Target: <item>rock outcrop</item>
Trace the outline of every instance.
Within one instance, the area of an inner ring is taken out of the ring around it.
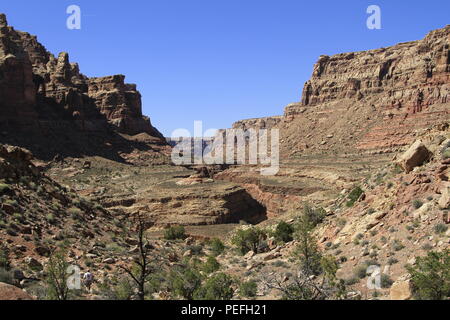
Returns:
[[[68,53],[63,52],[56,57],[50,53],[38,42],[36,37],[24,32],[18,31],[8,25],[5,15],[0,14],[0,124],[4,132],[11,131],[19,132],[28,131],[39,134],[47,135],[51,132],[56,135],[60,132],[74,131],[71,135],[82,133],[87,135],[103,133],[105,137],[112,136],[111,131],[121,134],[132,136],[144,133],[152,137],[153,141],[161,145],[166,145],[164,138],[152,125],[148,117],[143,116],[141,97],[134,84],[126,84],[124,75],[117,75],[99,78],[90,78],[80,73],[78,64],[70,62]]]
[[[0,283],[0,301],[20,301],[33,300],[33,298],[23,290],[14,286],[8,284],[2,283]]]
[[[406,172],[411,172],[415,168],[423,164],[424,162],[429,160],[433,155],[422,142],[423,141],[417,140],[408,150],[408,151],[403,154],[397,162]]]
[[[279,116],[275,116],[273,117],[259,118],[243,120],[237,122],[233,124],[232,128],[235,129],[241,129],[245,130],[252,129],[270,129],[276,127],[283,119],[283,117]]]
[[[245,128],[278,127],[281,133],[281,157],[293,159],[306,154],[338,153],[343,154],[366,153],[370,154],[397,152],[414,141],[418,132],[432,128],[448,126],[450,118],[450,26],[430,32],[423,40],[398,44],[392,47],[360,52],[339,54],[334,56],[321,56],[315,65],[311,79],[305,83],[300,102],[288,105],[282,117],[254,119],[237,122],[233,127]]]

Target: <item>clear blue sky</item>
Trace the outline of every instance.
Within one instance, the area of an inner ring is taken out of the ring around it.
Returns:
[[[69,51],[72,62],[78,62],[83,73],[89,76],[99,76],[122,73],[126,75],[128,82],[137,84],[143,96],[144,113],[151,117],[153,124],[168,136],[177,128],[192,129],[194,120],[203,120],[206,128],[227,128],[236,120],[282,114],[285,105],[300,100],[303,84],[311,75],[313,65],[320,55],[371,49],[423,38],[429,31],[450,24],[450,0],[402,0],[374,1],[356,0],[339,1],[273,0],[132,0],[123,1],[87,0],[1,1],[0,11],[7,14],[10,25],[33,34],[52,52]],[[73,3],[82,8],[82,30],[72,32],[66,28],[66,7]],[[372,3],[382,8],[382,30],[368,30],[366,9]]]

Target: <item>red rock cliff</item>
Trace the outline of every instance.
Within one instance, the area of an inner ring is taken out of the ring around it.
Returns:
[[[59,121],[74,121],[82,131],[96,131],[105,129],[107,122],[119,132],[131,135],[146,133],[154,137],[163,138],[161,134],[151,125],[150,119],[142,115],[141,95],[137,90],[135,85],[125,83],[125,76],[118,75],[101,78],[89,78],[79,72],[79,66],[75,63],[70,63],[68,53],[61,53],[57,58],[51,54],[38,42],[36,37],[24,32],[17,31],[8,26],[5,15],[0,14],[0,123],[4,125],[26,125],[40,127],[54,124]]]

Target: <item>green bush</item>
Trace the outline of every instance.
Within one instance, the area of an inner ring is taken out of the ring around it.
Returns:
[[[254,281],[249,281],[247,282],[243,282],[240,286],[240,296],[243,297],[248,298],[252,298],[256,296],[257,292],[257,283]]]
[[[360,282],[360,278],[358,277],[353,277],[351,278],[350,278],[346,280],[345,279],[345,284],[349,286],[355,285],[356,284]],[[365,278],[365,275],[364,276]]]
[[[360,187],[356,187],[356,188],[352,190],[348,196],[347,207],[353,207],[356,202],[361,196],[364,192]]]
[[[74,220],[81,220],[82,218],[82,211],[79,209],[75,207],[74,207],[67,209],[67,214],[71,216]]]
[[[434,230],[436,234],[441,234],[445,233],[448,229],[448,226],[444,224],[439,224],[434,227]]]
[[[447,148],[447,149],[443,151],[442,156],[443,160],[449,159],[450,157],[450,148]]]
[[[400,251],[404,249],[405,247],[402,242],[398,240],[394,240],[393,244],[392,245],[394,250],[396,251]]]
[[[311,206],[308,204],[306,204],[303,209],[303,212],[299,220],[300,225],[301,224],[308,224],[312,229],[321,223],[322,223],[326,216],[326,211],[322,208],[315,208]]]
[[[10,192],[12,190],[10,186],[8,184],[0,183],[0,194],[4,194]]]
[[[213,257],[208,257],[207,261],[205,263],[202,268],[203,271],[208,274],[214,273],[220,269],[220,263]]]
[[[381,277],[381,288],[386,289],[391,288],[391,287],[394,282],[388,275],[384,274],[382,274]]]
[[[447,249],[442,252],[429,252],[427,256],[417,258],[416,265],[414,266],[407,266],[407,270],[411,275],[411,280],[413,285],[414,295],[417,300],[446,300],[450,295],[450,250]]]
[[[420,200],[417,200],[417,199],[413,201],[413,207],[416,209],[418,209],[422,207],[424,203]]]
[[[185,228],[182,226],[175,226],[167,228],[164,233],[164,238],[167,240],[182,240],[186,238]]]
[[[192,255],[197,256],[202,255],[203,253],[203,246],[199,245],[191,245],[186,247],[186,251],[191,251]],[[167,239],[170,240],[174,240],[172,239]]]
[[[265,232],[260,229],[256,228],[250,228],[245,230],[238,230],[236,234],[232,239],[232,244],[236,246],[239,252],[244,255],[250,251],[257,253],[261,251],[260,248],[264,241],[267,236]]]
[[[3,246],[0,246],[0,268],[7,270],[9,270],[10,266],[9,249]]]
[[[321,264],[322,256],[317,244],[317,240],[315,238],[312,234],[311,224],[305,223],[303,224],[298,224],[296,232],[295,237],[298,243],[294,251],[294,255],[298,257],[300,266],[303,272],[307,275],[318,275],[323,272]]]
[[[285,222],[281,222],[277,225],[274,236],[276,240],[276,241],[281,242],[287,243],[293,241],[293,237],[294,229],[292,226]]]
[[[179,271],[174,271],[170,274],[169,279],[169,285],[172,292],[178,297],[188,300],[193,300],[195,292],[200,289],[202,282],[202,277],[198,271],[191,267],[187,267]]]
[[[356,278],[363,279],[367,277],[367,272],[368,266],[364,264],[364,265],[359,266],[355,269],[354,274]]]
[[[48,222],[53,225],[56,221],[56,220],[53,214],[51,213],[50,213],[46,215],[46,218],[47,222]]]
[[[195,300],[232,300],[234,293],[233,285],[233,281],[229,275],[222,273],[220,273],[215,275],[208,279],[204,285],[196,291],[195,296]]]
[[[211,250],[214,256],[216,256],[216,257],[220,255],[224,252],[225,248],[225,246],[221,240],[216,238],[212,240],[210,244]]]

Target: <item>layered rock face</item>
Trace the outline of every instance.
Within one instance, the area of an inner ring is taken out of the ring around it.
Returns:
[[[277,117],[247,120],[235,123],[234,127],[243,128],[279,127],[281,131],[281,155],[287,159],[311,154],[334,153],[345,154],[364,153],[395,152],[413,142],[418,131],[428,129],[434,126],[446,126],[450,119],[450,26],[428,33],[423,40],[399,44],[391,47],[361,52],[339,54],[334,56],[321,56],[315,65],[311,79],[305,84],[300,102],[287,106],[283,117]]]
[[[259,118],[243,120],[234,123],[232,127],[234,129],[244,129],[242,130],[254,129],[258,130],[259,129],[270,129],[274,127],[280,123],[283,119],[283,117],[281,116],[276,116],[272,117]]]
[[[297,145],[302,152],[318,144],[331,151],[343,147],[350,152],[353,146],[359,151],[364,150],[387,152],[410,144],[418,130],[427,129],[433,126],[448,123],[450,115],[450,25],[442,29],[431,32],[423,40],[399,44],[393,47],[363,52],[341,54],[333,56],[321,56],[314,68],[312,78],[305,84],[301,102],[287,107],[285,114],[285,137],[288,141],[298,132],[310,141],[311,146]],[[311,132],[305,132],[305,128]]]
[[[23,123],[28,122],[37,118],[36,112],[34,108],[36,101],[35,86],[33,81],[32,64],[28,57],[23,47],[17,45],[17,34],[11,34],[11,30],[7,25],[6,17],[0,13],[0,124],[4,125],[7,121],[19,121]]]
[[[18,125],[22,128],[24,124],[40,128],[53,127],[65,127],[67,121],[76,124],[79,130],[87,132],[104,131],[111,127],[119,133],[134,135],[141,133],[146,133],[159,139],[164,143],[162,135],[151,125],[150,119],[142,115],[141,95],[137,90],[135,85],[125,83],[125,76],[118,75],[101,78],[89,78],[79,72],[79,66],[75,63],[70,63],[68,53],[62,53],[57,57],[53,56],[38,42],[36,37],[24,32],[17,31],[7,25],[6,17],[2,14],[0,18],[0,124],[12,126]]]

